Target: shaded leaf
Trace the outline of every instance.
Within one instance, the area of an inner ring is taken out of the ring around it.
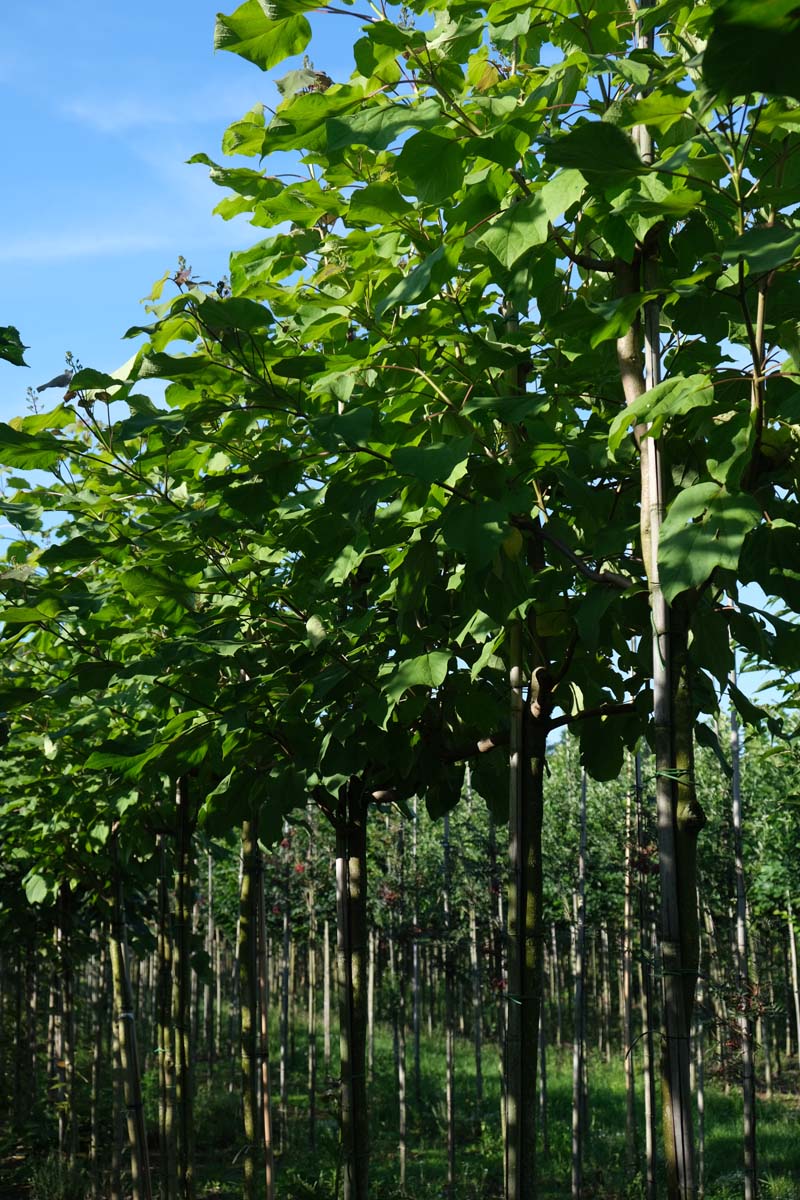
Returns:
[[[705,584],[717,567],[733,570],[737,568],[744,539],[760,520],[760,509],[752,496],[740,493],[731,495],[717,483],[707,482],[692,486],[679,493],[672,503],[662,526],[659,544],[659,567],[663,591],[669,603],[682,591]]]

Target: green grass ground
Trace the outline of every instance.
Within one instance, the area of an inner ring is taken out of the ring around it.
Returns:
[[[369,1091],[371,1130],[371,1194],[374,1200],[446,1196],[446,1134],[444,1041],[422,1038],[422,1085],[419,1100],[415,1096],[409,1041],[408,1066],[409,1122],[406,1188],[399,1188],[397,1125],[397,1094],[390,1029],[382,1027],[377,1030],[375,1072]],[[456,1088],[457,1134],[457,1200],[489,1200],[502,1194],[502,1163],[498,1059],[494,1046],[486,1047],[484,1066],[485,1098],[479,1114],[474,1103],[474,1061],[469,1041],[457,1043]],[[644,1195],[642,1177],[629,1178],[624,1159],[624,1082],[621,1062],[609,1064],[592,1058],[589,1070],[590,1133],[585,1166],[585,1197],[636,1200]],[[319,1107],[317,1149],[310,1152],[301,1055],[298,1051],[290,1103],[288,1144],[278,1159],[279,1195],[287,1200],[335,1196],[338,1158],[335,1081],[331,1079]],[[800,1115],[796,1074],[785,1082],[794,1088],[773,1102],[759,1101],[759,1169],[763,1200],[800,1200]],[[741,1104],[734,1088],[729,1095],[712,1083],[706,1093],[705,1200],[734,1200],[742,1195],[741,1152]],[[551,1051],[548,1064],[548,1153],[539,1155],[539,1196],[550,1198],[570,1196],[571,1065],[568,1053],[560,1057]],[[217,1153],[230,1159],[231,1149],[222,1145],[223,1132],[239,1145],[235,1099],[201,1089],[198,1099],[199,1146],[207,1146],[201,1173],[217,1187],[207,1186],[205,1196],[233,1197],[232,1178]],[[203,1138],[203,1126],[217,1128],[218,1145],[214,1150]],[[644,1121],[642,1095],[637,1096],[640,1132]]]
[[[369,1090],[371,1128],[371,1200],[425,1200],[446,1195],[446,1136],[444,1043],[438,1038],[422,1040],[420,1097],[415,1095],[409,1038],[408,1056],[409,1132],[406,1188],[399,1187],[397,1128],[397,1090],[390,1028],[377,1029],[374,1077]],[[498,1060],[495,1047],[487,1044],[484,1060],[485,1098],[479,1114],[474,1103],[474,1062],[469,1041],[457,1042],[456,1081],[457,1141],[457,1183],[454,1200],[493,1200],[503,1192]],[[304,1046],[298,1039],[290,1089],[287,1142],[278,1158],[278,1195],[281,1200],[333,1199],[336,1194],[338,1151],[336,1078],[324,1079],[321,1049],[316,1148],[309,1148]],[[590,1131],[585,1163],[585,1197],[609,1200],[637,1200],[644,1195],[641,1176],[630,1177],[624,1162],[624,1085],[621,1061],[609,1065],[593,1058],[589,1065]],[[210,1085],[202,1079],[205,1067],[199,1063],[196,1102],[198,1200],[231,1200],[238,1196],[243,1144],[237,1097],[226,1086],[235,1064],[220,1064]],[[759,1172],[762,1200],[800,1200],[800,1079],[796,1072],[783,1080],[784,1094],[769,1103],[761,1099],[758,1111]],[[741,1156],[741,1105],[734,1088],[728,1096],[712,1082],[706,1092],[705,1200],[735,1200],[742,1195]],[[27,1196],[28,1200],[71,1200],[60,1190],[47,1147],[52,1144],[52,1116],[41,1115],[29,1138],[0,1146],[0,1200]],[[548,1153],[539,1152],[539,1195],[542,1200],[570,1196],[571,1058],[550,1052],[548,1060]],[[155,1077],[145,1079],[151,1140],[155,1129]],[[638,1094],[639,1129],[643,1131],[643,1101]],[[154,1148],[153,1167],[157,1176],[158,1163]],[[339,1068],[334,1055],[332,1074]]]

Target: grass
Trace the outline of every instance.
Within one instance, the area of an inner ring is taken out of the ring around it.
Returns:
[[[442,1039],[421,1039],[421,1095],[415,1097],[410,1040],[408,1050],[409,1123],[406,1188],[399,1188],[399,1153],[397,1139],[397,1095],[390,1028],[380,1026],[376,1032],[375,1073],[370,1085],[371,1159],[370,1190],[372,1200],[408,1200],[412,1197],[446,1197],[446,1133],[444,1044]],[[484,1056],[484,1101],[479,1114],[474,1103],[475,1075],[471,1044],[463,1039],[456,1047],[457,1200],[491,1200],[502,1195],[502,1156],[498,1060],[494,1045],[486,1045]],[[645,1195],[642,1176],[630,1178],[625,1166],[624,1125],[624,1081],[621,1061],[609,1064],[593,1058],[589,1071],[590,1129],[585,1162],[585,1197],[609,1200],[639,1200]],[[278,1193],[282,1200],[305,1200],[309,1197],[335,1197],[338,1149],[335,1079],[327,1080],[326,1099],[320,1103],[316,1151],[310,1152],[302,1050],[299,1044],[289,1101],[288,1142],[278,1159]],[[763,1200],[800,1200],[800,1110],[789,1095],[767,1102],[761,1099],[758,1110],[759,1173]],[[739,1200],[742,1194],[741,1149],[741,1103],[734,1088],[729,1095],[712,1083],[706,1097],[705,1200]],[[548,1064],[548,1154],[538,1154],[539,1197],[560,1199],[570,1194],[571,1064],[567,1051],[561,1056],[550,1052]],[[202,1195],[227,1199],[238,1195],[238,1171],[230,1171],[231,1147],[224,1156],[215,1149],[198,1163],[200,1179],[214,1179]],[[239,1120],[235,1097],[226,1095],[230,1110],[224,1123],[218,1111],[215,1120],[217,1132]],[[203,1114],[209,1101],[201,1090],[198,1099],[198,1146],[204,1146]],[[640,1094],[637,1099],[639,1129],[643,1131],[643,1102]]]
[[[371,1200],[435,1199],[446,1195],[446,1135],[444,1043],[441,1038],[421,1039],[421,1094],[415,1096],[410,1037],[408,1048],[408,1148],[406,1189],[400,1189],[397,1136],[397,1090],[390,1028],[380,1025],[376,1031],[375,1072],[369,1088],[371,1135]],[[299,1035],[291,1074],[286,1142],[277,1160],[279,1200],[335,1199],[339,1164],[335,1051],[328,1080],[324,1076],[320,1039],[317,1138],[316,1148],[309,1149],[304,1043]],[[502,1194],[502,1157],[498,1060],[495,1045],[487,1044],[484,1054],[484,1101],[479,1113],[474,1102],[474,1061],[470,1042],[464,1039],[456,1045],[457,1176],[455,1200],[494,1200]],[[642,1177],[628,1175],[624,1157],[624,1081],[621,1061],[610,1064],[592,1058],[589,1068],[590,1129],[585,1161],[585,1200],[641,1200],[644,1194]],[[234,1064],[220,1063],[212,1083],[199,1079],[195,1102],[198,1200],[233,1200],[240,1195],[242,1137],[238,1098],[226,1087]],[[800,1113],[795,1076],[785,1080],[790,1092],[770,1102],[760,1101],[758,1111],[759,1170],[762,1200],[800,1200]],[[742,1194],[741,1155],[741,1104],[734,1088],[728,1096],[714,1084],[706,1090],[705,1200],[739,1200]],[[571,1065],[569,1055],[550,1052],[548,1059],[548,1152],[538,1154],[539,1196],[544,1200],[570,1196]],[[36,1200],[66,1200],[48,1145],[47,1131],[38,1122],[16,1173],[28,1188],[1,1193]],[[149,1130],[155,1131],[156,1086],[152,1072],[144,1081]],[[637,1095],[639,1130],[643,1129],[643,1102]],[[157,1177],[158,1159],[153,1146],[153,1168]]]

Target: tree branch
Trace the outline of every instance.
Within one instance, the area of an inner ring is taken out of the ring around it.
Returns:
[[[584,710],[572,715],[568,715],[550,721],[550,729],[572,724],[578,721],[599,717],[622,715],[635,711],[635,704],[634,701],[602,704],[593,708]]]
[[[565,256],[574,264],[586,270],[603,272],[609,274],[617,274],[621,268],[621,262],[616,259],[608,260],[599,258],[573,250],[557,231],[553,225],[549,224],[549,232],[556,244]]]
[[[637,582],[635,580],[615,572],[599,571],[589,566],[586,560],[572,550],[555,535],[549,532],[546,526],[543,526],[541,532],[543,538],[561,552],[577,569],[584,577],[592,581],[621,590],[626,590]]]
[[[508,745],[509,735],[507,730],[501,730],[491,734],[486,737],[472,741],[462,746],[445,751],[442,755],[444,762],[455,763],[467,760],[492,751],[500,747]]]

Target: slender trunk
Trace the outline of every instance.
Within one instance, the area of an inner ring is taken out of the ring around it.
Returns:
[[[120,1073],[126,1111],[130,1161],[132,1200],[152,1200],[150,1173],[137,1052],[133,1000],[128,971],[128,959],[124,905],[121,875],[115,864],[112,924],[109,935],[109,945]]]
[[[285,857],[283,876],[282,952],[281,957],[280,1025],[280,1149],[285,1150],[288,1144],[288,1099],[290,1047],[289,1043],[290,1031],[289,1027],[290,1007],[290,955],[291,951],[289,871],[290,867],[287,850]]]
[[[417,935],[419,931],[419,884],[417,858],[418,848],[418,830],[417,801],[415,796],[413,803],[412,843],[413,899],[412,921],[413,925],[412,958],[412,983],[414,1079],[414,1088],[417,1107],[421,1101],[421,1057],[420,1053],[421,1015],[420,949]]]
[[[367,1043],[368,1073],[369,1081],[372,1082],[374,1071],[375,1017],[375,983],[376,949],[377,933],[370,929],[368,936],[367,1006]]]
[[[108,965],[108,945],[103,940],[95,962],[94,996],[92,1000],[92,1012],[95,1022],[94,1038],[92,1040],[89,1109],[89,1166],[92,1200],[102,1200],[100,1114],[103,1058],[103,1040],[108,1018],[108,987],[107,983]]]
[[[317,923],[315,901],[315,893],[313,882],[309,880],[307,894],[308,923],[307,958],[308,965],[307,976],[307,1068],[309,1145],[313,1150],[316,1146],[316,1106],[317,1060]],[[307,869],[312,865],[312,849],[309,845]]]
[[[764,1003],[762,998],[759,1008],[758,1024],[756,1034],[756,1039],[762,1046],[764,1062],[765,1082],[765,1098],[770,1101],[773,1097],[773,1074],[772,1031],[770,1021],[770,1006]],[[752,940],[756,993],[760,997],[767,993],[766,982],[764,971],[764,938],[760,935],[757,942]]]
[[[215,1057],[222,1055],[222,987],[223,969],[228,968],[223,951],[222,936],[221,929],[215,927],[214,956],[215,1000],[214,1007],[214,1039]]]
[[[702,969],[699,974],[698,996],[695,1033],[695,1071],[697,1122],[697,1180],[698,1200],[703,1200],[705,1188],[705,1017],[705,979]]]
[[[555,1044],[560,1054],[563,1042],[562,1019],[561,988],[561,982],[556,925],[552,922],[551,927],[552,980],[551,989],[553,994],[556,1018],[556,1035]]]
[[[116,1010],[117,1006],[114,1000],[115,1009],[110,1024],[110,1032],[112,1071],[112,1136],[110,1174],[110,1200],[122,1200],[122,1160],[126,1129],[125,1109],[123,1087],[123,1073],[119,1027],[120,1023],[117,1019]],[[109,934],[109,943],[113,935],[113,929]],[[113,996],[113,977],[112,979],[112,998]]]
[[[75,982],[72,951],[72,894],[65,884],[60,893],[60,905],[62,932],[61,943],[61,962],[63,1046],[67,1109],[66,1113],[65,1146],[69,1180],[74,1180],[77,1168],[78,1144],[78,1114],[76,1090],[76,1037]]]
[[[642,1033],[642,1063],[645,1116],[645,1175],[647,1200],[656,1200],[656,1132],[655,1128],[656,1114],[653,1039],[654,1006],[653,1001],[653,945],[650,906],[648,842],[644,819],[641,765],[641,756],[637,750],[634,760],[637,831],[637,841],[640,865],[639,886],[639,939],[640,947],[639,966]]]
[[[732,705],[730,715],[730,743],[732,767],[732,816],[736,886],[736,949],[739,1019],[742,1059],[744,1198],[744,1200],[755,1200],[757,1191],[756,1140],[756,1109],[753,1032],[746,924],[746,897],[743,854],[741,784],[740,777],[740,737],[737,713]],[[735,685],[735,668],[731,677]]]
[[[265,1200],[275,1200],[275,1173],[272,1122],[269,1043],[269,954],[266,924],[265,875],[263,858],[256,843],[258,882],[257,891],[258,959],[258,977],[260,1020],[260,1047],[261,1099],[263,1134],[265,1157]]]
[[[329,922],[326,918],[323,925],[323,1047],[324,1063],[326,1074],[330,1072],[331,1044],[331,989],[330,938]]]
[[[90,1078],[90,1131],[89,1164],[92,1192],[92,1200],[101,1200],[100,1133],[99,1111],[100,1105],[101,1070],[103,1058],[103,1043],[107,1014],[107,944],[103,940],[95,964],[92,1011],[95,1024],[92,1051]]]
[[[341,1116],[344,1200],[368,1200],[369,1132],[366,1083],[366,835],[367,803],[360,791],[358,780],[343,787],[336,817],[337,951],[340,1010]]]
[[[606,1062],[611,1063],[611,1028],[612,1016],[611,993],[611,971],[608,926],[604,923],[600,930],[602,993],[602,1014],[603,1036]]]
[[[214,1026],[214,978],[213,974],[215,939],[213,898],[213,882],[212,859],[210,850],[207,854],[207,903],[206,926],[206,952],[208,960],[208,977],[203,989],[203,1018],[204,1036],[207,1059],[207,1078],[210,1084],[213,1074],[215,1051]]]
[[[407,1085],[406,1062],[406,978],[408,953],[405,864],[405,834],[402,822],[398,834],[398,856],[399,870],[398,875],[400,935],[398,945],[398,977],[396,1019],[397,1051],[399,1173],[400,1190],[405,1190],[407,1167]]]
[[[549,1156],[548,1092],[547,1085],[546,1021],[545,1016],[545,1008],[543,1004],[540,1009],[539,1048],[539,1130],[541,1134],[541,1148],[543,1156]]]
[[[512,626],[510,640],[510,680],[511,702],[509,851],[511,874],[508,903],[508,1005],[505,1059],[506,1089],[505,1122],[505,1171],[507,1200],[533,1200],[536,1190],[535,1161],[539,1008],[541,996],[542,932],[542,879],[541,836],[543,805],[543,783],[551,684],[546,668],[539,666],[532,672],[527,710],[523,704],[522,629],[517,621]]]
[[[171,1033],[172,1027],[171,1000],[173,985],[172,970],[173,937],[169,896],[169,883],[166,841],[162,834],[159,839],[158,930],[157,944],[158,956],[157,994],[159,1062],[159,1134],[161,1195],[163,1200],[176,1200],[177,1154],[175,1115],[175,1072],[174,1041]]]
[[[658,551],[664,507],[660,444],[639,425],[635,431],[641,448],[641,540],[651,606],[656,788],[661,895],[661,951],[663,967],[662,1113],[669,1200],[695,1200],[695,1186],[691,1093],[689,1078],[691,1017],[697,969],[698,933],[696,894],[696,840],[705,819],[695,796],[693,761],[693,722],[688,655],[689,601],[686,592],[669,607],[660,585]],[[643,309],[644,362],[635,326],[617,342],[619,367],[628,404],[661,382],[659,302],[650,300]],[[632,294],[654,286],[652,253],[647,247],[622,281],[623,291]],[[644,125],[634,130],[644,162],[654,161],[652,135]],[[654,35],[637,30],[639,49],[652,50]]]
[[[454,1008],[454,956],[451,941],[451,876],[450,853],[450,819],[449,813],[444,816],[443,850],[443,899],[444,929],[443,952],[444,960],[446,1083],[447,1159],[447,1193],[452,1197],[455,1193],[455,1062],[454,1057],[455,1035]]]
[[[791,986],[794,1005],[796,1040],[796,1048],[799,1062],[800,1060],[800,977],[798,971],[798,957],[796,933],[794,923],[791,897],[787,892],[787,925],[791,966]]]
[[[631,787],[626,792],[625,827],[625,861],[622,964],[623,1048],[626,1095],[625,1152],[626,1169],[630,1176],[635,1172],[637,1159],[636,1134],[634,1051],[632,1017],[633,908],[634,883],[633,876],[633,861],[634,839]]]
[[[25,1036],[27,1047],[27,1061],[29,1065],[29,1077],[33,1094],[38,1094],[38,1073],[39,1065],[37,1020],[38,1014],[38,980],[37,965],[33,941],[29,941],[26,948],[26,961],[25,984],[27,999],[25,1019],[26,1023]]]
[[[230,1093],[234,1090],[237,1074],[241,1078],[241,1056],[234,1048],[241,1049],[240,1029],[241,1025],[240,969],[241,919],[238,913],[233,955],[232,985],[228,1027],[228,1041],[231,1048],[231,1072],[228,1089]],[[239,859],[238,882],[238,894],[241,898],[244,866],[244,855],[240,852]]]
[[[59,1174],[63,1176],[65,1153],[66,1129],[65,1121],[67,1101],[64,1053],[64,994],[60,974],[61,947],[63,935],[62,923],[57,915],[52,937],[55,954],[55,975],[51,989],[50,1018],[51,1028],[49,1057],[52,1083],[52,1092],[56,1107],[57,1119]]]
[[[585,870],[587,825],[586,816],[587,778],[585,770],[582,774],[580,796],[580,835],[577,888],[574,894],[575,934],[573,1079],[572,1112],[571,1193],[573,1200],[580,1200],[583,1181],[583,1159],[585,1134],[584,1121],[585,1112],[584,1091],[585,1023],[584,977],[585,973]]]
[[[193,916],[192,885],[193,858],[192,843],[193,824],[188,779],[184,776],[177,783],[176,912],[173,957],[173,1021],[174,1025],[177,1134],[177,1193],[180,1200],[194,1200],[193,1053],[191,1032],[192,1018],[192,980],[191,947]]]
[[[257,962],[258,900],[258,850],[256,821],[249,820],[242,823],[242,868],[240,881],[238,935],[241,1089],[243,1124],[245,1147],[242,1159],[243,1169],[243,1200],[255,1200],[257,1192],[256,1172],[258,1064],[258,1035],[257,1002],[258,977]]]
[[[483,1088],[482,1051],[481,977],[480,961],[478,945],[476,910],[474,900],[470,898],[469,907],[470,964],[472,1006],[472,1029],[476,1080],[475,1090],[478,1128],[482,1120]]]

